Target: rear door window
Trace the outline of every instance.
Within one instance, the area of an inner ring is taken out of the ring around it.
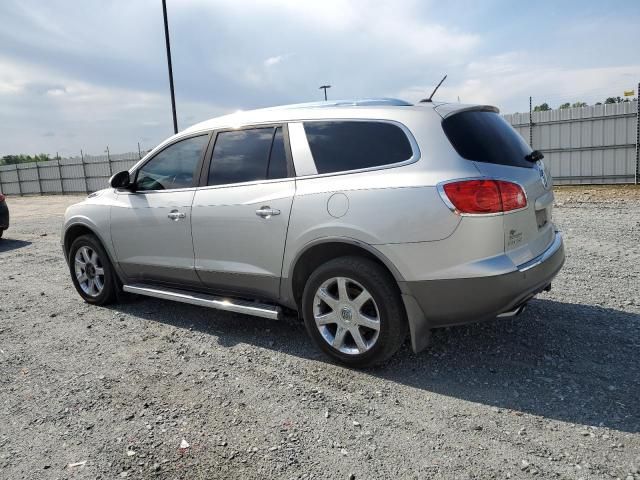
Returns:
[[[377,167],[398,163],[409,160],[413,155],[411,145],[404,131],[398,126],[390,123],[369,121],[315,121],[303,123],[310,148],[317,170],[321,174]]]
[[[447,137],[459,155],[468,160],[511,166],[531,168],[535,165],[524,158],[533,151],[520,135],[515,131],[511,125],[498,114],[494,112],[482,111],[466,111],[453,114],[443,120],[442,126]]]
[[[222,185],[269,179],[287,178],[287,164],[282,127],[265,127],[221,132],[217,135],[208,176],[208,185]]]

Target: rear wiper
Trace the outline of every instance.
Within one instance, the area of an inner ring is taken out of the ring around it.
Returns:
[[[538,150],[534,150],[529,154],[525,155],[524,159],[530,162],[533,163],[543,159],[544,157],[543,153]]]

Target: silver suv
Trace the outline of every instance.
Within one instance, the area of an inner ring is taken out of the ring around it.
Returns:
[[[368,366],[391,357],[410,334],[414,352],[427,347],[431,329],[518,314],[531,297],[548,288],[564,262],[563,240],[552,224],[553,192],[540,152],[531,149],[493,107],[430,102],[414,105],[390,98],[359,101],[325,102],[240,112],[200,123],[164,141],[131,169],[112,176],[109,187],[70,207],[65,214],[62,241],[74,285],[85,301],[100,305],[115,301],[119,290],[277,320],[286,311],[298,312],[314,342],[328,355],[350,366]]]

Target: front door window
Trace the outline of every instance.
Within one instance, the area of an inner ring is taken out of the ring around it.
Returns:
[[[136,179],[136,191],[166,190],[192,187],[196,168],[208,141],[208,135],[201,135],[180,141],[169,146],[156,155],[139,170]]]

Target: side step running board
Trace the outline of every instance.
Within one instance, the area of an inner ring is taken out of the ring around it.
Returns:
[[[281,307],[249,301],[245,301],[236,299],[229,299],[201,293],[189,292],[187,291],[137,284],[132,285],[124,285],[122,289],[126,292],[201,306],[207,307],[215,309],[256,316],[276,320],[280,319],[281,315]]]

